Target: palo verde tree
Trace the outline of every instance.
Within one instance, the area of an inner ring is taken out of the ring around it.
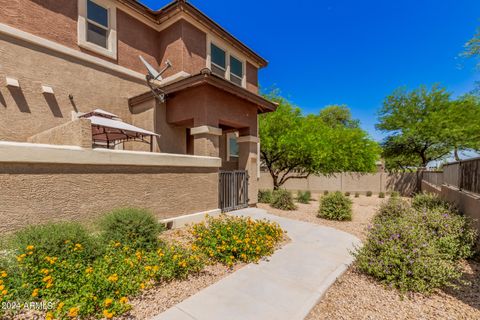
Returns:
[[[453,152],[458,158],[458,151],[478,148],[480,112],[478,99],[472,96],[465,96],[453,101],[450,94],[443,88],[435,86],[429,89],[423,86],[418,89],[409,92],[404,89],[397,90],[391,95],[386,98],[379,113],[379,122],[376,127],[389,135],[382,143],[384,159],[389,170],[412,167],[426,167],[429,162],[444,159]]]
[[[302,115],[300,109],[294,106],[287,100],[279,96],[277,92],[273,92],[266,97],[278,103],[278,107],[275,112],[264,114],[259,117],[259,132],[261,140],[261,162],[268,170],[273,180],[274,189],[279,189],[287,180],[307,178],[310,174],[319,174],[330,175],[335,173],[348,171],[363,172],[371,172],[375,170],[375,163],[379,155],[378,145],[368,137],[364,131],[357,127],[353,128],[341,125],[333,125],[324,121],[319,115]]]

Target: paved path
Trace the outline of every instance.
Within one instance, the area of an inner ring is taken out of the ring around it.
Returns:
[[[303,319],[316,304],[338,276],[342,274],[353,260],[349,252],[355,245],[359,245],[360,241],[355,237],[347,233],[335,229],[272,215],[261,209],[250,208],[237,211],[231,214],[249,216],[255,219],[267,219],[278,222],[288,234],[292,241],[273,254],[268,261],[263,261],[258,264],[250,264],[176,305],[154,318],[156,320],[267,320],[281,319],[290,320]]]

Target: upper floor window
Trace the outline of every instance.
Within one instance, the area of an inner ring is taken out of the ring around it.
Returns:
[[[115,2],[111,0],[78,0],[79,17],[78,18],[78,42],[79,46],[86,49],[113,59],[117,59],[116,19],[116,11]]]
[[[228,51],[221,48],[213,43],[209,43],[210,59],[210,66],[209,66],[213,73],[226,79],[240,86],[245,86],[244,75],[245,62],[239,59],[234,56]]]

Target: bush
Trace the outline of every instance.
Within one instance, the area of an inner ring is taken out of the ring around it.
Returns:
[[[328,189],[327,191],[326,189],[323,193],[323,195],[328,195],[329,193]]]
[[[438,197],[437,195],[430,193],[422,193],[415,195],[412,201],[412,205],[415,209],[420,210],[439,209],[437,208],[444,209],[454,211],[454,206]]]
[[[396,191],[392,191],[390,195],[390,196],[394,198],[399,197],[400,197],[400,193]]]
[[[378,196],[380,197],[378,198],[385,198],[385,193],[384,192],[380,192]]]
[[[337,192],[325,196],[321,199],[319,212],[318,217],[333,220],[352,220],[352,202],[349,198],[345,197],[342,193],[337,191]]]
[[[345,192],[345,196],[349,197],[351,194],[350,192]]]
[[[311,193],[310,191],[306,191],[302,192],[303,191],[298,191],[297,196],[297,202],[305,204],[308,204],[310,202],[311,198]]]
[[[295,210],[296,208],[295,203],[294,205],[293,197],[291,192],[283,189],[278,189],[280,190],[274,190],[272,196],[271,206],[278,209],[285,210]]]
[[[206,222],[194,225],[192,229],[192,233],[194,237],[194,249],[198,248],[202,252],[207,256],[214,260],[227,265],[233,265],[236,261],[249,262],[256,262],[263,257],[272,254],[277,243],[283,239],[283,231],[278,224],[267,221],[268,220],[255,221],[250,218],[222,215],[218,217],[208,217]]]
[[[261,203],[267,203],[267,204],[271,203],[272,197],[272,191],[270,190],[259,190],[258,193],[258,202]]]
[[[359,192],[355,192],[355,198],[358,198],[360,196]]]
[[[28,227],[17,232],[13,236],[9,244],[10,249],[12,249],[16,252],[24,251],[27,247],[35,245],[36,250],[48,256],[55,256],[61,259],[71,253],[65,244],[75,245],[82,248],[81,253],[82,259],[91,260],[101,253],[101,246],[98,245],[98,241],[90,235],[88,231],[83,226],[78,223],[67,223],[50,223],[42,225]]]
[[[367,197],[371,197],[373,193],[371,192],[373,191],[367,191],[366,194]]]
[[[158,244],[158,237],[160,233],[165,228],[157,220],[155,216],[148,211],[142,209],[126,208],[113,210],[101,219],[100,224],[102,231],[102,237],[107,243],[112,242],[118,242],[122,244],[127,244],[135,248],[155,248]]]
[[[356,251],[357,265],[361,271],[374,277],[382,282],[398,289],[402,292],[411,291],[429,293],[435,289],[447,286],[453,286],[462,274],[458,264],[458,259],[470,257],[473,253],[473,247],[476,237],[476,232],[471,228],[468,220],[454,212],[444,208],[425,209],[417,210],[400,198],[394,196],[381,206],[378,215],[375,219],[364,246]]]

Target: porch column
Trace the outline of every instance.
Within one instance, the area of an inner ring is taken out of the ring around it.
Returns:
[[[239,147],[239,170],[246,170],[248,174],[249,178],[249,205],[253,205],[257,204],[258,200],[258,182],[259,178],[257,174],[258,148],[259,139],[258,137],[249,135],[250,136],[240,136],[237,140]]]
[[[204,156],[219,157],[219,138],[222,134],[222,130],[220,128],[208,126],[203,126],[195,127],[190,129],[190,135],[194,136],[193,147],[193,151],[195,155]]]

